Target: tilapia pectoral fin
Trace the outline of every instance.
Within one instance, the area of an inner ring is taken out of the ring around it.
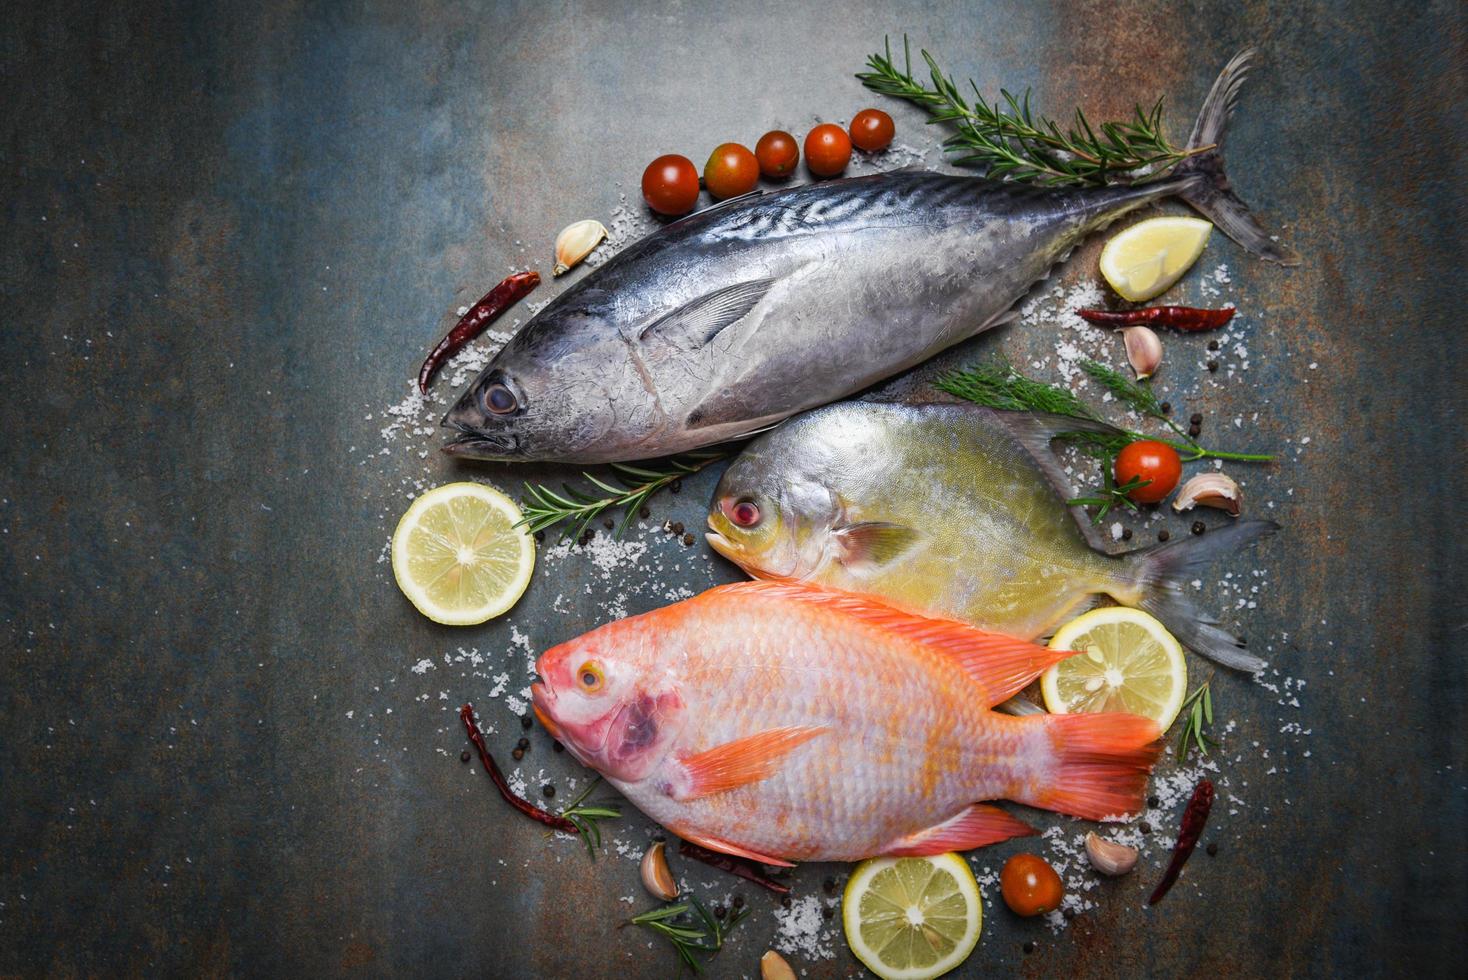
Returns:
[[[694,299],[648,324],[639,334],[639,342],[654,339],[664,340],[681,348],[694,349],[704,346],[723,330],[745,316],[768,292],[777,280],[766,278],[737,283],[717,289]]]
[[[873,597],[829,589],[796,580],[781,580],[741,583],[720,587],[705,595],[723,591],[772,594],[831,608],[886,631],[900,635],[951,658],[975,683],[974,696],[990,707],[1016,694],[1053,664],[1073,655],[1073,651],[1052,650],[1026,640],[982,630],[956,620],[924,617],[897,609]]]
[[[718,838],[681,831],[676,831],[682,837],[691,843],[696,844],[709,850],[755,861],[763,864],[781,867],[795,867],[792,862],[760,853],[731,843]]]
[[[768,778],[777,771],[787,755],[803,744],[827,732],[827,728],[815,726],[791,726],[765,731],[726,743],[680,760],[682,778],[673,780],[672,797],[682,802],[722,792]]]
[[[863,522],[836,528],[833,535],[840,550],[842,563],[848,567],[867,565],[885,565],[902,557],[919,538],[918,532],[911,528],[898,524],[885,522]]]
[[[1045,776],[1011,794],[1011,799],[1085,819],[1102,820],[1136,812],[1142,807],[1150,771],[1163,748],[1157,723],[1145,717],[1121,713],[1044,715],[1024,720],[1025,724],[1042,727],[1054,760]]]
[[[899,857],[912,856],[928,856],[954,851],[964,851],[1018,837],[1036,835],[1035,829],[995,806],[974,803],[956,816],[934,827],[900,838],[881,852],[883,856]]]

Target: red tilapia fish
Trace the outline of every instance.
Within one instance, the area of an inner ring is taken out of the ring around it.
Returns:
[[[990,710],[1068,654],[956,622],[915,616],[867,598],[799,583],[751,582],[719,587],[672,606],[612,623],[549,650],[536,663],[542,681],[532,686],[536,715],[579,761],[598,771],[649,816],[685,839],[718,851],[766,862],[857,860],[878,855],[921,855],[968,849],[1035,832],[1028,825],[985,801],[1008,799],[1093,820],[1139,810],[1151,767],[1161,749],[1155,722],[1127,714],[1008,716]]]

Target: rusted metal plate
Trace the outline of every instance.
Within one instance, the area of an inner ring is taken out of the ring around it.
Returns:
[[[1033,85],[1038,105],[1062,115],[1077,103],[1103,118],[1165,93],[1172,132],[1182,136],[1217,67],[1246,42],[1262,49],[1230,136],[1230,172],[1242,193],[1305,259],[1291,272],[1260,266],[1220,239],[1175,294],[1179,300],[1237,303],[1238,327],[1210,375],[1204,338],[1170,338],[1159,388],[1219,445],[1275,449],[1279,465],[1242,471],[1250,511],[1282,522],[1286,532],[1203,585],[1213,608],[1273,662],[1261,683],[1215,673],[1222,802],[1180,887],[1157,909],[1144,909],[1181,807],[1159,805],[1143,870],[1081,893],[1088,907],[1062,930],[1013,918],[988,884],[984,941],[960,973],[1338,975],[1450,972],[1465,925],[1464,579],[1462,385],[1464,15],[1461,5],[1269,4],[718,5],[214,4],[178,11],[61,2],[12,10],[4,34],[6,243],[0,510],[4,686],[0,686],[0,974],[641,976],[673,973],[672,951],[619,923],[650,905],[631,859],[655,830],[634,813],[608,828],[614,844],[597,860],[508,811],[459,755],[458,703],[478,702],[502,760],[522,734],[514,710],[530,653],[601,623],[737,577],[732,567],[657,530],[665,519],[698,528],[715,472],[688,480],[623,547],[546,552],[526,599],[504,620],[465,631],[432,626],[401,601],[382,557],[387,535],[414,491],[452,479],[561,480],[572,470],[455,464],[436,452],[430,408],[404,402],[417,360],[461,307],[512,268],[549,268],[553,234],[575,218],[636,215],[639,167],[662,151],[702,158],[718,142],[841,119],[873,101],[850,76],[887,33],[907,33],[987,92]],[[799,932],[802,918],[734,879],[685,861],[677,866],[695,893],[718,903],[740,893],[754,910],[709,972],[750,976],[762,950]],[[1119,345],[1039,316],[968,344],[942,360],[954,365],[998,351],[1055,378],[1065,341],[1121,359]],[[833,865],[794,872],[795,900],[816,919],[813,945],[788,957],[810,976],[851,976],[859,969],[822,913]],[[587,778],[536,728],[517,774],[532,794],[553,783],[558,804]],[[1060,306],[1095,275],[1093,242],[1041,290]],[[940,160],[917,113],[890,104],[902,142]],[[1064,856],[1050,839],[1002,845],[971,855],[981,873],[1025,846]],[[1190,520],[1128,521],[1142,541]],[[1070,841],[1086,826],[1028,813]]]

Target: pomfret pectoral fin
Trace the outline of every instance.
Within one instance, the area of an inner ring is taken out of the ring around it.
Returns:
[[[768,778],[777,771],[787,755],[803,744],[827,732],[828,728],[817,726],[791,726],[764,731],[723,744],[680,760],[681,776],[670,781],[669,793],[674,799],[683,802],[733,789]]]
[[[901,558],[919,540],[919,534],[912,528],[888,522],[862,522],[836,528],[832,533],[842,564],[854,569],[865,565],[882,566]]]
[[[938,825],[900,838],[890,844],[880,853],[884,856],[899,857],[936,855],[952,851],[965,851],[1021,836],[1032,836],[1038,833],[1035,829],[993,805],[973,804],[954,817]]]
[[[653,321],[639,332],[638,341],[645,343],[654,340],[665,341],[683,349],[697,349],[707,344],[722,331],[748,314],[768,292],[777,280],[766,278],[732,284],[698,297]]]

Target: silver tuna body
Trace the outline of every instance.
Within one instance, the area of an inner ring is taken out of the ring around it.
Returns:
[[[1140,206],[1177,191],[1175,180],[1134,188],[1044,189],[930,172],[900,171],[747,196],[677,221],[641,240],[556,298],[506,345],[448,414],[444,423],[461,431],[449,451],[478,458],[596,462],[651,458],[739,438],[801,411],[864,389],[992,326],[1087,234]]]

